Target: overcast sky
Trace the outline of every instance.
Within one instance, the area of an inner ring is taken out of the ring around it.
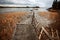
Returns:
[[[54,0],[0,0],[0,4],[21,4],[32,5],[37,5],[38,7],[38,5],[42,7],[51,7]]]

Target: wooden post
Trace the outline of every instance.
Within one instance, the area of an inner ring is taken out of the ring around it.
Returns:
[[[58,30],[56,30],[57,39],[59,40]]]
[[[42,29],[39,36],[39,40],[40,40],[43,32],[43,31]]]
[[[54,33],[53,28],[51,28],[52,36],[52,38],[54,38]],[[55,39],[51,39],[53,40]]]
[[[42,27],[43,30],[49,38],[50,39],[52,40],[51,34],[50,36],[49,33],[44,29],[46,28]]]

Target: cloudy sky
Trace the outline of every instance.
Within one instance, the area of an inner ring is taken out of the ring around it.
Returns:
[[[42,7],[51,7],[54,0],[0,0],[0,4],[17,4],[21,5],[19,4],[31,5],[37,5],[38,7],[38,5]]]

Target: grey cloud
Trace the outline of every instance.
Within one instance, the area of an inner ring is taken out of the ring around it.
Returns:
[[[10,2],[6,0],[0,0],[0,4],[13,4],[13,2]]]
[[[28,0],[0,0],[0,4],[21,4],[32,5],[39,5],[40,3],[44,3],[43,4],[47,6],[45,7],[52,6],[52,4],[54,0],[36,0],[36,2],[38,3],[34,4]],[[14,1],[15,1],[15,2],[14,3]]]

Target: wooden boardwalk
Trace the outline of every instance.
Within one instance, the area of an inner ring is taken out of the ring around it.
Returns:
[[[17,24],[17,26],[15,31],[16,31],[14,35],[13,40],[59,40],[58,31],[56,29],[55,32],[52,27],[48,27],[49,22],[51,22],[50,20],[46,19],[46,18],[39,16],[39,14],[33,12],[33,15],[31,15],[31,17],[28,18],[25,20]],[[47,30],[46,28],[48,28]],[[56,33],[54,34],[54,33]],[[45,37],[47,37],[45,38]],[[43,38],[41,39],[41,38]],[[53,32],[54,31],[54,32]],[[55,35],[56,34],[56,35]],[[44,35],[44,36],[43,35]],[[56,36],[56,37],[55,37]],[[44,38],[44,39],[43,39]]]
[[[36,34],[33,27],[31,26],[33,25],[23,24],[17,24],[17,26],[15,34],[13,40],[37,40]]]

